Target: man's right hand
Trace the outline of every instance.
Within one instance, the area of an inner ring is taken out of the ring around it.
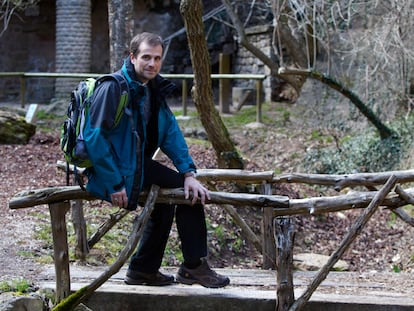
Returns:
[[[127,208],[128,204],[128,199],[127,194],[125,188],[118,192],[112,193],[110,197],[111,197],[112,204],[115,206],[117,206],[120,208]]]

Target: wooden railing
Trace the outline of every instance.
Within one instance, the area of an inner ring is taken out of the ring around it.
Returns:
[[[90,77],[97,77],[103,74],[89,73],[58,73],[36,72],[0,72],[0,78],[8,78],[12,77],[20,79],[20,103],[22,108],[24,108],[26,104],[26,97],[27,79],[34,78],[54,78],[52,79],[61,78],[84,79]],[[256,80],[256,122],[262,122],[261,107],[262,100],[261,95],[263,89],[263,80],[267,77],[262,74],[211,74],[211,79],[219,79],[220,81],[227,80]],[[187,116],[187,106],[188,90],[187,81],[195,78],[193,74],[160,74],[164,77],[170,79],[178,79],[182,80],[182,103],[183,115]],[[223,102],[230,92],[224,88],[220,88],[219,101],[219,107],[226,106]]]
[[[386,207],[404,221],[414,227],[414,220],[399,207],[409,204],[414,204],[414,188],[403,189],[399,184],[414,182],[414,170],[344,175],[292,174],[275,175],[271,172],[253,172],[238,170],[198,170],[198,178],[204,182],[219,181],[231,181],[237,183],[259,185],[270,185],[274,183],[303,183],[333,186],[336,190],[354,186],[365,187],[370,191],[357,191],[335,196],[294,199],[285,196],[273,195],[270,186],[261,194],[217,192],[210,191],[211,199],[206,204],[217,204],[224,207],[233,216],[238,213],[232,207],[254,206],[264,211],[265,232],[263,238],[276,237],[270,246],[274,252],[274,261],[277,272],[277,302],[276,311],[301,310],[313,293],[347,249],[380,205]],[[293,302],[293,237],[294,229],[291,215],[314,215],[357,208],[365,210],[351,227],[343,241],[327,262],[316,275],[313,281],[299,299]],[[50,211],[54,245],[56,277],[56,294],[58,302],[70,294],[70,283],[68,249],[65,215],[70,208],[70,200],[95,200],[93,196],[76,186],[69,186],[23,191],[15,195],[9,202],[9,208],[14,209],[24,208],[47,204]],[[141,194],[144,202],[147,197],[147,203],[140,216],[134,223],[136,230],[131,235],[128,243],[134,243],[138,240],[140,231],[151,208],[155,202],[190,203],[184,196],[183,189],[157,189]],[[76,298],[78,303],[120,269],[122,262],[131,254],[122,251],[119,259],[108,271],[108,269]],[[106,229],[98,235],[103,235],[114,223],[114,219],[108,220]],[[262,245],[262,253],[264,257],[268,256],[269,246]],[[122,209],[115,222],[128,213]],[[253,237],[249,236],[249,240],[260,240]],[[127,244],[128,249],[135,249]],[[380,190],[375,189],[380,186]]]

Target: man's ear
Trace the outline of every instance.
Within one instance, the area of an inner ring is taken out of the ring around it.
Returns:
[[[129,57],[130,56],[131,63],[135,64],[135,58],[133,53],[130,53]]]

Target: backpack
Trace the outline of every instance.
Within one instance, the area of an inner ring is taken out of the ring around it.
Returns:
[[[118,125],[128,104],[129,94],[129,88],[128,83],[124,77],[118,73],[114,73],[101,76],[97,78],[88,78],[80,82],[76,88],[71,93],[71,98],[67,110],[67,116],[61,127],[60,143],[60,147],[64,154],[64,157],[67,163],[67,184],[69,184],[69,166],[71,163],[74,167],[75,178],[83,189],[83,184],[82,184],[77,173],[77,167],[84,168],[93,167],[87,152],[83,136],[83,132],[87,114],[88,114],[92,96],[96,86],[104,81],[112,79],[118,83],[121,91],[121,95],[115,117],[114,128]],[[99,97],[95,99],[99,101]]]

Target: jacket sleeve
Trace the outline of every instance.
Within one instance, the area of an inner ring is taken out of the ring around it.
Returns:
[[[118,85],[112,81],[106,81],[97,86],[94,92],[84,131],[84,137],[87,150],[93,165],[92,172],[94,176],[104,187],[103,192],[109,195],[114,192],[121,190],[124,186],[122,177],[114,159],[114,155],[111,149],[112,147],[109,138],[109,134],[113,126],[116,111],[119,100],[120,91]]]
[[[159,144],[161,149],[172,161],[174,165],[180,173],[183,173],[191,171],[196,171],[196,167],[191,156],[190,157],[188,146],[180,129],[175,117],[169,108],[166,107],[160,111],[162,111],[159,122],[159,126],[160,131],[159,136],[160,140]]]

